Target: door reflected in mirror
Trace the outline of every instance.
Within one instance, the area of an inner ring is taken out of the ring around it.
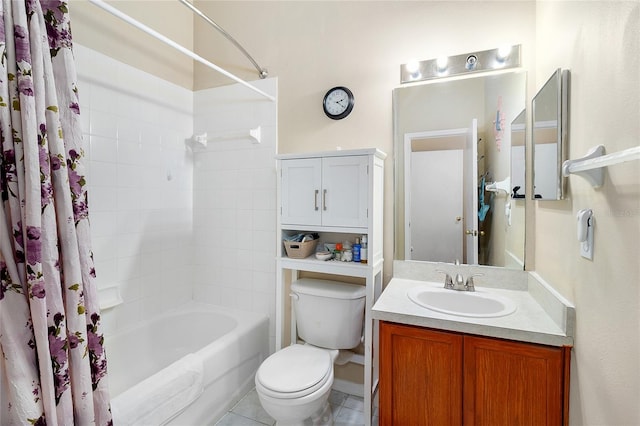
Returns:
[[[557,69],[554,73],[535,96],[532,102],[532,119],[533,123],[532,132],[533,166],[533,191],[532,198],[540,200],[562,200],[564,193],[563,182],[561,171],[562,163],[565,159],[567,127],[567,110],[568,82],[569,74],[568,70]]]
[[[395,259],[453,262],[457,259],[464,263],[500,266],[517,269],[524,269],[524,202],[513,202],[509,191],[513,186],[493,192],[486,190],[487,185],[500,181],[509,182],[511,166],[511,123],[524,108],[526,99],[526,72],[515,71],[494,75],[487,75],[464,79],[435,82],[395,89],[393,94],[394,110],[395,190]]]

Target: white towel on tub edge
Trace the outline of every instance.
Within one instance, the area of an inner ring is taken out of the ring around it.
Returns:
[[[203,391],[203,381],[204,369],[201,357],[196,354],[189,354],[150,377],[144,380],[112,399],[111,404],[114,426],[138,426],[161,425],[167,422],[198,398]]]

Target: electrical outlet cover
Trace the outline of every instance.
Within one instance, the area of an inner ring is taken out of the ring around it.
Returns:
[[[593,243],[594,219],[593,215],[588,219],[587,236],[587,240],[580,243],[580,252],[581,256],[589,260],[593,260]]]

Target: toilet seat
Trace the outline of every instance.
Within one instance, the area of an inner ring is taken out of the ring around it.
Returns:
[[[295,344],[273,354],[264,361],[256,374],[256,385],[260,388],[260,392],[273,398],[288,399],[300,398],[310,394],[321,388],[328,380],[332,379],[333,371],[333,365],[329,352],[315,347]]]

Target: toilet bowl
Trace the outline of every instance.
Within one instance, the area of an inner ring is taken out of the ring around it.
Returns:
[[[295,344],[273,354],[264,361],[258,370],[255,377],[256,390],[262,405],[266,412],[274,418],[277,426],[286,426],[303,425],[306,419],[311,418],[314,425],[321,425],[333,424],[331,411],[328,403],[328,399],[333,383],[333,363],[339,351],[319,348],[309,345],[303,345]]]
[[[355,348],[359,344],[361,339],[365,300],[365,287],[357,285],[317,279],[301,278],[291,284],[292,303],[295,313],[297,336],[307,344],[294,344],[275,353],[266,359],[258,369],[255,379],[257,393],[263,407],[276,421],[278,426],[288,426],[308,424],[305,420],[311,418],[313,425],[333,425],[328,399],[334,379],[334,371],[333,366],[339,354],[339,350]]]

